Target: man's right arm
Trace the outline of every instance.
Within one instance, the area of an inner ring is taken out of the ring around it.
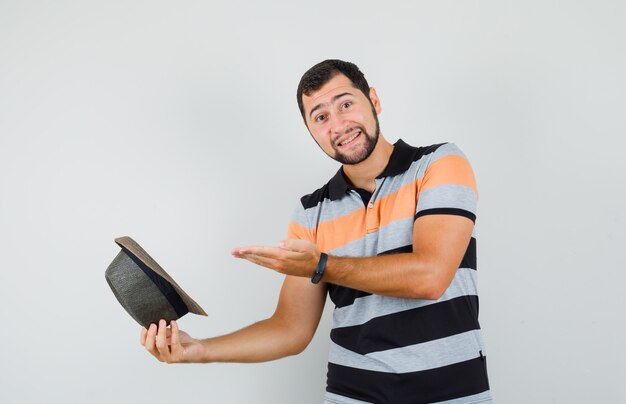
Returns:
[[[309,344],[319,324],[326,298],[326,288],[324,284],[313,285],[309,279],[287,276],[283,284],[275,313],[270,317],[230,334],[201,340],[194,339],[182,331],[178,330],[177,324],[173,321],[171,329],[166,329],[164,320],[159,327],[152,325],[148,330],[142,329],[141,342],[150,353],[160,361],[169,363],[184,362],[235,362],[246,363],[270,361],[302,352]]]

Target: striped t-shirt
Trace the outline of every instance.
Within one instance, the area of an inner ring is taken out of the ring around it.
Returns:
[[[478,320],[478,306],[476,264],[476,239],[474,234],[450,286],[437,301],[382,296],[331,284],[327,285],[330,298],[335,305],[328,365],[326,403],[478,403],[491,402],[486,367],[486,357]],[[477,193],[473,172],[464,154],[452,143],[415,148],[400,140],[396,143],[385,171],[375,179],[376,187],[369,201],[364,201],[360,192],[349,185],[341,169],[326,185],[301,199],[289,227],[288,237],[306,239],[315,243],[322,251],[334,256],[363,257],[408,252],[412,252],[413,224],[418,217],[431,214],[448,214],[465,216],[475,221]]]

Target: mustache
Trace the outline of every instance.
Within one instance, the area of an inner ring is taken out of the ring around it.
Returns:
[[[335,145],[340,138],[344,136],[352,133],[359,130],[365,135],[369,135],[365,129],[359,126],[354,126],[347,129],[342,133],[334,137],[332,140],[333,145]]]

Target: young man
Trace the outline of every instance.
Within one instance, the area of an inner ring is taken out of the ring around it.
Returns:
[[[319,323],[327,293],[335,305],[328,369],[326,403],[491,403],[483,344],[478,321],[478,300],[476,286],[476,242],[473,236],[477,194],[473,173],[465,156],[453,143],[414,148],[400,140],[392,145],[381,134],[377,116],[382,110],[375,88],[370,88],[361,71],[352,63],[336,60],[327,60],[314,66],[302,77],[297,93],[299,107],[308,130],[323,151],[343,166],[326,185],[301,199],[289,227],[288,238],[276,247],[253,246],[235,249],[233,255],[286,275],[275,313],[270,318],[228,335],[198,341],[178,329],[175,321],[167,328],[164,321],[141,331],[141,343],[161,362],[255,362],[271,360],[302,352],[311,340]]]

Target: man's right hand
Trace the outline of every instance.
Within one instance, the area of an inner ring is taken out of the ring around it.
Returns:
[[[189,362],[199,363],[216,362],[256,363],[274,360],[302,352],[312,339],[320,320],[323,311],[327,290],[325,284],[312,284],[308,278],[290,276],[286,276],[275,312],[271,317],[257,322],[229,334],[200,340],[192,338],[184,332],[179,330],[176,322],[172,321],[168,329],[165,320],[160,320],[158,326],[152,323],[149,328],[141,331],[140,343],[159,361],[168,363]]]
[[[202,362],[204,351],[205,348],[199,340],[193,338],[183,331],[179,330],[176,321],[171,321],[170,328],[167,327],[165,320],[160,320],[158,326],[152,323],[148,329],[142,327],[140,338],[140,342],[158,361],[169,363],[194,362]]]

